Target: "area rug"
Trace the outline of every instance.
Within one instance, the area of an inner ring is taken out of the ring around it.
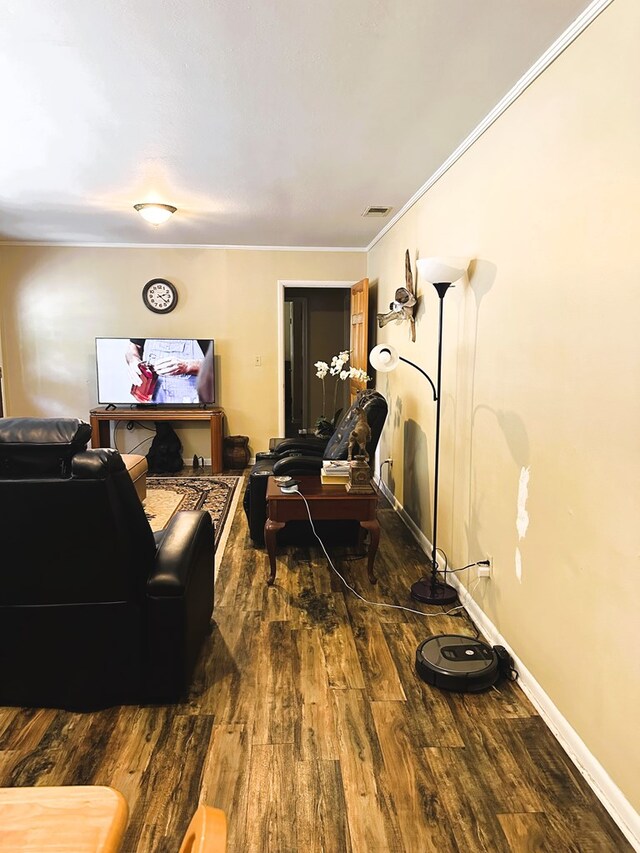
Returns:
[[[216,552],[221,555],[238,501],[242,477],[226,475],[216,476],[182,477],[147,477],[147,496],[144,502],[145,513],[154,532],[162,530],[177,511],[203,509],[209,512],[214,523]]]

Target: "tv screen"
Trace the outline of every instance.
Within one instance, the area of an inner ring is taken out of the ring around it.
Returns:
[[[210,339],[128,338],[113,338],[101,337],[96,339],[96,352],[98,399],[99,404],[132,405],[182,405],[213,404],[215,400],[214,361],[214,341]]]

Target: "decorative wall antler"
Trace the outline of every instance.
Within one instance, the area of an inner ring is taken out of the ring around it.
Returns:
[[[380,329],[393,320],[400,322],[408,320],[411,326],[411,340],[415,343],[415,319],[414,314],[417,301],[414,288],[409,250],[407,249],[405,257],[405,271],[406,287],[398,288],[395,293],[395,297],[394,301],[390,303],[390,311],[385,314],[380,313],[376,315]]]

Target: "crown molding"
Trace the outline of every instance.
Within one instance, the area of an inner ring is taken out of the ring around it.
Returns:
[[[379,241],[407,212],[464,154],[484,133],[523,93],[596,18],[614,0],[594,0],[560,36],[464,140],[452,154],[381,230],[366,248],[368,253]]]
[[[126,249],[193,249],[200,250],[205,249],[247,251],[309,252],[340,253],[367,253],[367,247],[283,246],[256,246],[205,244],[181,244],[115,243],[91,242],[57,241],[0,241],[0,246],[19,247],[89,248]]]

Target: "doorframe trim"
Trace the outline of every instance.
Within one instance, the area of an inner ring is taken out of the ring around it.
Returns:
[[[286,288],[350,288],[357,280],[342,281],[328,280],[277,280],[277,366],[278,410],[278,436],[285,436],[285,405],[284,342],[284,297]]]

